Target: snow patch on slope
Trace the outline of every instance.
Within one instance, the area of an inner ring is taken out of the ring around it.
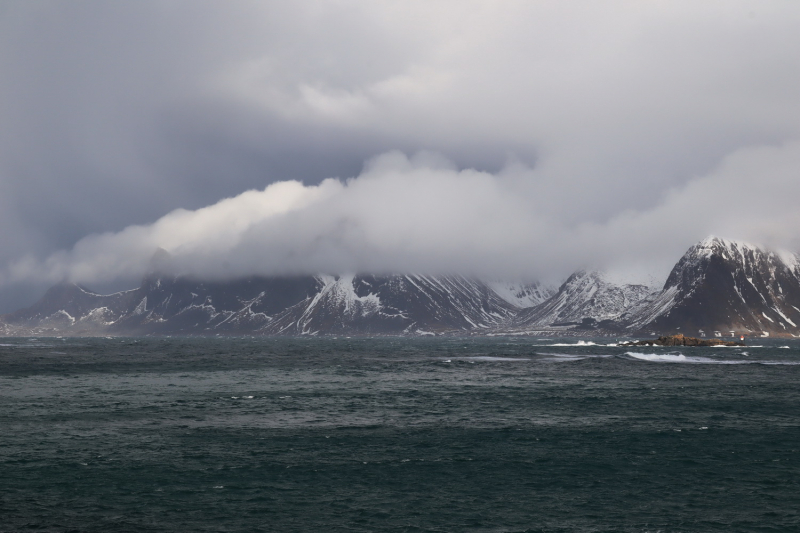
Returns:
[[[540,304],[552,296],[556,292],[552,288],[543,286],[537,283],[530,284],[496,281],[494,282],[488,282],[487,285],[501,298],[512,305],[519,308],[526,308],[533,307]]]

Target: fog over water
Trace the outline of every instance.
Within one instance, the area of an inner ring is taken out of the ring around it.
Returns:
[[[49,285],[65,278],[97,287],[133,286],[159,247],[170,252],[175,269],[215,278],[261,273],[457,271],[488,277],[560,280],[576,268],[593,267],[663,276],[688,246],[710,234],[798,251],[800,140],[800,5],[789,2],[504,2],[435,1],[418,4],[344,1],[336,2],[5,2],[0,12],[0,313],[29,303]]]

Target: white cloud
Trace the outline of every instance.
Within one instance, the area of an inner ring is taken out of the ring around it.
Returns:
[[[210,278],[231,277],[257,274],[386,272],[459,272],[493,278],[524,278],[548,277],[577,268],[598,267],[664,275],[687,247],[708,234],[732,236],[780,247],[800,245],[795,229],[800,221],[795,201],[800,193],[800,180],[793,179],[800,164],[800,141],[777,146],[745,149],[726,158],[713,172],[665,195],[654,208],[638,209],[634,206],[604,223],[564,224],[564,219],[546,216],[531,207],[541,202],[519,186],[521,179],[535,179],[537,171],[515,164],[496,174],[460,169],[438,154],[422,152],[410,158],[399,152],[388,152],[369,161],[361,175],[343,182],[332,178],[310,187],[295,181],[274,183],[261,191],[250,191],[195,211],[177,210],[151,224],[84,238],[71,250],[56,253],[41,262],[28,259],[9,268],[6,278],[18,281],[39,277],[54,281],[64,278],[86,283],[141,276],[150,268],[149,260],[158,247],[170,251],[175,271]]]
[[[100,278],[141,272],[154,246],[168,247],[198,270],[213,272],[354,269],[456,269],[561,274],[588,261],[629,264],[636,252],[661,265],[708,232],[795,247],[792,211],[783,203],[795,193],[791,155],[800,136],[800,3],[777,0],[634,2],[629,0],[556,2],[435,0],[415,3],[386,1],[205,2],[195,1],[86,2],[11,2],[4,9],[0,27],[0,257],[7,279]],[[299,203],[288,202],[284,213],[244,215],[246,198],[280,203],[282,196],[267,184],[294,179]],[[363,159],[394,150],[440,152],[451,164],[387,154],[348,184],[324,178],[356,176]],[[224,204],[243,209],[226,230],[197,229],[224,217]],[[742,200],[729,191],[747,190],[746,208],[731,216]],[[225,248],[239,258],[222,259]]]

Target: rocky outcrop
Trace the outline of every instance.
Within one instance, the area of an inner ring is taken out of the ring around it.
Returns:
[[[725,346],[745,346],[744,342],[726,341],[717,338],[710,339],[706,339],[691,337],[687,337],[682,334],[661,336],[654,340],[645,340],[626,343],[621,344],[621,346],[693,346],[702,347]]]

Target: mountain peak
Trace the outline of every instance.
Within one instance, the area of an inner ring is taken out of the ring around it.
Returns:
[[[761,250],[761,247],[741,240],[733,240],[712,235],[710,235],[695,245],[692,249],[699,250],[706,250],[710,252],[717,251],[720,249],[733,250],[750,250],[752,251]]]
[[[800,281],[792,264],[787,263],[785,259],[767,249],[745,242],[710,236],[689,249],[671,271],[662,293],[650,306],[659,312],[639,322],[652,321],[647,327],[667,332],[680,327],[684,330],[731,330],[755,332],[797,333],[800,322],[800,311],[795,305],[800,299]]]
[[[156,275],[160,275],[169,271],[172,261],[172,256],[168,251],[161,247],[158,247],[150,259],[149,268],[150,273]]]

